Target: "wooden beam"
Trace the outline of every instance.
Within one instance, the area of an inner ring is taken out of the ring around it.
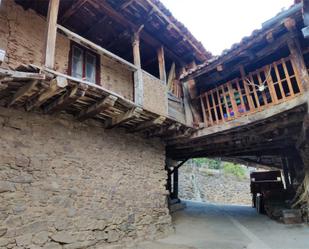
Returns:
[[[41,93],[39,93],[37,97],[28,102],[26,106],[26,110],[29,111],[36,107],[39,107],[45,102],[49,99],[63,91],[68,84],[68,83],[67,79],[63,77],[57,76],[55,79],[51,80],[51,81],[48,88],[44,91]]]
[[[110,129],[121,125],[125,123],[140,117],[141,114],[143,110],[141,108],[137,107],[135,108],[133,108],[125,113],[117,116],[106,121],[105,127],[108,129]]]
[[[162,80],[166,85],[166,71],[165,64],[164,47],[162,46],[160,46],[157,51],[158,61],[159,66],[159,70],[160,80]]]
[[[61,17],[60,21],[62,22],[60,23],[64,23],[80,9],[88,0],[78,0],[74,2],[69,8]]]
[[[171,91],[173,86],[173,80],[174,80],[176,76],[175,67],[175,62],[173,62],[170,69],[168,76],[167,87],[168,90]]]
[[[147,121],[141,124],[136,127],[133,127],[135,128],[129,130],[129,132],[140,132],[153,127],[156,126],[161,125],[165,122],[166,118],[167,117],[161,116],[159,116],[159,117],[149,121]]]
[[[44,112],[50,114],[58,112],[65,109],[67,107],[76,102],[79,98],[83,97],[88,87],[87,85],[83,85],[82,87],[80,86],[76,86],[69,91],[68,91],[52,102],[44,108]]]
[[[184,101],[184,105],[185,115],[186,123],[187,125],[192,126],[194,122],[194,115],[191,106],[191,100],[188,89],[188,84],[189,83],[185,82],[183,84]]]
[[[47,27],[46,38],[45,45],[46,43],[45,56],[45,66],[52,69],[54,68],[55,53],[56,47],[57,26],[57,20],[60,0],[50,0],[49,3],[47,21]]]
[[[45,80],[46,76],[43,74],[39,73],[35,73],[21,72],[7,69],[3,68],[0,68],[0,74],[1,78],[3,78],[7,77],[11,79],[12,80],[18,80],[16,81],[25,80]]]
[[[143,86],[143,79],[141,65],[140,46],[140,33],[141,29],[139,28],[134,34],[132,46],[133,46],[133,53],[134,65],[135,65],[137,69],[138,70],[134,72],[134,100],[135,104],[140,105],[138,106],[143,106],[143,97],[144,93]]]
[[[97,2],[104,12],[122,26],[128,29],[134,30],[138,30],[139,26],[131,22],[126,18],[118,12],[111,7],[109,3],[105,0],[101,0]],[[150,45],[156,48],[157,48],[163,44],[164,45],[161,41],[156,40],[152,35],[143,30],[143,32],[141,32],[141,36],[140,38]],[[165,51],[167,56],[168,56],[175,61],[184,62],[181,56],[180,56],[176,54],[165,46]]]
[[[302,82],[302,86],[305,90],[309,90],[309,78],[308,71],[306,67],[302,53],[301,47],[299,41],[295,36],[294,39],[292,38],[288,40],[288,47],[290,51],[291,57],[291,61],[294,66],[293,67],[296,71],[295,73],[298,79],[298,82]]]
[[[160,137],[170,135],[180,130],[181,124],[179,123],[174,123],[168,126],[161,127],[158,129],[154,131],[149,134],[148,135],[149,138],[154,137]]]
[[[122,64],[127,66],[131,71],[135,71],[137,70],[136,66],[120,57],[107,50],[96,44],[71,31],[64,27],[60,25],[57,25],[58,29],[59,29],[70,39],[83,46],[85,46],[96,52],[96,53],[105,55],[121,63]]]
[[[91,106],[87,109],[82,111],[81,112],[78,116],[78,120],[83,121],[87,119],[91,118],[97,115],[105,110],[109,109],[109,108],[113,107],[117,100],[117,97],[113,96],[114,95],[110,95],[106,97],[101,101]]]
[[[34,80],[29,82],[22,87],[18,89],[18,90],[13,96],[8,105],[8,107],[12,106],[13,105],[17,102],[21,100],[23,98],[27,98],[33,94],[38,89],[36,88],[38,81],[36,80]]]
[[[157,12],[159,15],[181,35],[186,38],[188,43],[190,44],[193,49],[195,49],[198,54],[198,58],[202,61],[206,60],[204,53],[200,49],[200,48],[196,46],[188,36],[172,21],[171,21],[170,17],[161,11],[157,5],[152,2],[152,0],[143,0],[145,1],[151,6],[153,10]]]

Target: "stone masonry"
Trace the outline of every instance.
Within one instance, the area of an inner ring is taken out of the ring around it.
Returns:
[[[157,140],[146,140],[135,135],[127,134],[120,129],[112,130],[104,130],[98,123],[91,121],[84,123],[76,121],[70,116],[62,114],[51,116],[4,108],[0,107],[0,248],[44,248],[48,249],[101,248],[122,242],[156,238],[169,230],[171,226],[171,220],[167,206],[165,185],[166,181],[166,173],[164,169],[165,154],[164,144]]]

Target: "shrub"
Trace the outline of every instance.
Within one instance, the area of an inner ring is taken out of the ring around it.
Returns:
[[[245,176],[245,170],[241,165],[230,163],[224,163],[223,168],[224,173],[227,174],[233,175],[237,177],[238,178],[242,179],[245,178],[246,174]]]

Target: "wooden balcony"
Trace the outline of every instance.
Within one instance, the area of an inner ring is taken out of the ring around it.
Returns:
[[[303,93],[304,90],[295,66],[292,62],[290,57],[286,57],[246,75],[243,72],[243,77],[234,79],[204,93],[199,96],[200,100],[203,117],[204,127],[210,127],[222,124],[239,118],[243,116],[247,116],[267,109],[271,107],[288,101]]]

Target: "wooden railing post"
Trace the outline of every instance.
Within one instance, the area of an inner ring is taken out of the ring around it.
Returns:
[[[164,47],[162,46],[160,46],[157,51],[158,61],[159,66],[159,70],[160,80],[161,80],[166,84],[167,77],[166,76],[165,60],[164,51]]]
[[[56,44],[57,28],[57,20],[58,16],[59,4],[60,0],[50,0],[49,3],[47,21],[46,39],[45,44],[45,54],[44,58],[45,66],[51,69],[55,68],[54,67],[55,57]]]
[[[143,82],[141,65],[140,48],[140,37],[139,35],[140,31],[138,31],[134,33],[132,47],[133,45],[133,56],[134,64],[137,68],[137,69],[134,73],[134,101],[137,105],[142,106],[143,106],[143,97],[144,93],[143,88]]]
[[[290,52],[291,56],[290,56],[292,64],[295,66],[293,67],[296,71],[295,73],[297,77],[302,84],[302,85],[305,90],[309,90],[309,77],[308,73],[304,60],[301,50],[301,48],[298,39],[295,37],[288,40],[288,45]]]

